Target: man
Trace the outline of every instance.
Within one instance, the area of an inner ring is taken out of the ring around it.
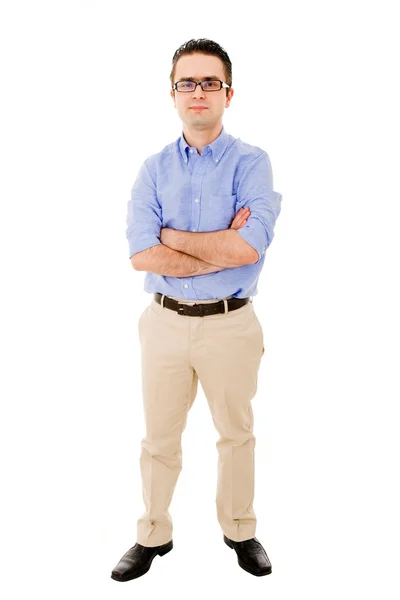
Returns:
[[[145,511],[137,523],[137,542],[122,558],[111,574],[113,579],[125,581],[141,576],[149,570],[155,556],[167,554],[172,548],[172,519],[168,510],[182,465],[181,437],[200,381],[208,401],[214,423],[220,435],[217,445],[219,461],[216,499],[217,515],[225,543],[237,552],[239,566],[256,576],[271,574],[271,564],[263,547],[255,536],[256,516],[253,508],[254,488],[254,446],[252,400],[256,393],[258,372],[264,349],[262,328],[253,308],[252,297],[257,294],[257,282],[280,210],[282,196],[273,190],[271,165],[267,153],[228,134],[221,123],[224,109],[229,107],[233,96],[231,63],[226,52],[215,42],[203,38],[185,43],[174,53],[171,76],[171,96],[183,124],[182,136],[144,161],[133,187],[128,207],[126,235],[133,269],[146,272],[144,289],[155,296],[138,321],[142,366],[142,385],[146,427],[140,460]]]

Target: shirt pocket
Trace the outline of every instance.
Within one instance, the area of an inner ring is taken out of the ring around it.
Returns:
[[[211,230],[226,229],[230,228],[237,211],[236,203],[237,199],[237,194],[217,193],[210,196],[208,204],[209,221],[211,226]]]

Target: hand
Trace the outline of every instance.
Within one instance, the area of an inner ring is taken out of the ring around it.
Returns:
[[[249,207],[244,207],[240,209],[239,210],[232,222],[230,228],[237,230],[246,224],[247,220],[251,214],[250,211]]]
[[[161,243],[172,248],[173,238],[173,237],[175,230],[171,228],[162,228],[160,232],[160,239]]]

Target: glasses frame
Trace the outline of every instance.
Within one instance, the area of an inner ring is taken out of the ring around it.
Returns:
[[[216,79],[211,79],[213,80],[203,80],[199,82],[194,81],[190,80],[182,80],[175,83],[172,89],[173,89],[180,93],[193,93],[197,90],[197,85],[200,85],[202,91],[207,93],[211,93],[219,91],[223,88],[230,88],[230,86],[224,82],[220,80]],[[210,81],[217,81],[221,84],[219,90],[204,90],[203,85],[201,84],[206,83]],[[187,91],[177,89],[177,85],[178,83],[182,83],[183,81],[188,82],[195,83],[195,87],[194,90],[185,90]]]

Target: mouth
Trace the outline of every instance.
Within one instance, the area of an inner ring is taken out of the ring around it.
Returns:
[[[199,106],[200,107],[190,107],[191,110],[197,110],[199,111],[208,109],[206,108],[208,107],[203,107]]]

